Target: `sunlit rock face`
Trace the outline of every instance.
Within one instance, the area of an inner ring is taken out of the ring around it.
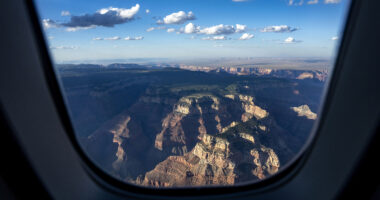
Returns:
[[[201,141],[197,143],[195,147],[189,152],[182,156],[170,156],[164,161],[160,163],[151,171],[145,174],[145,178],[137,181],[138,183],[146,186],[161,187],[178,187],[192,185],[192,186],[209,185],[232,185],[238,180],[239,176],[244,176],[249,175],[255,179],[260,180],[276,173],[280,167],[280,162],[277,155],[273,149],[254,143],[254,137],[248,134],[240,133],[241,138],[252,143],[254,148],[245,152],[239,152],[233,148],[228,140],[221,138],[208,135],[204,135]],[[236,174],[237,166],[246,166],[244,165],[252,166],[247,174]],[[243,154],[238,161],[234,158],[234,154]]]
[[[141,69],[123,71],[110,72],[103,78],[97,71],[73,72],[67,73],[73,87],[67,89],[69,103],[77,108],[73,113],[73,121],[83,127],[80,140],[84,150],[97,165],[112,175],[126,182],[151,187],[172,187],[214,185],[230,185],[262,180],[277,173],[302,147],[317,115],[310,110],[318,110],[317,104],[322,90],[322,84],[317,77],[318,72],[305,72],[313,74],[314,78],[297,79],[303,72],[299,71],[240,69],[231,69],[229,73],[206,68],[209,72],[200,72],[195,67],[194,72],[176,69],[161,69],[157,70]],[[92,73],[99,81],[90,86],[85,80],[82,85],[77,85],[83,78],[87,80]],[[319,78],[324,79],[321,72]],[[82,104],[89,101],[88,105]]]
[[[268,114],[268,112],[260,107],[255,105],[253,101],[253,97],[244,95],[239,95],[239,98],[242,102],[242,106],[245,112],[242,116],[241,120],[244,122],[245,122],[251,119],[253,116],[257,118],[257,119],[261,119],[265,118]]]
[[[296,78],[298,79],[302,79],[300,80],[304,79],[308,79],[307,78],[313,79],[314,77],[315,76],[311,73],[305,72],[303,73],[302,73]]]
[[[188,115],[197,115],[198,119],[198,141],[193,148],[188,152],[184,151],[176,156],[171,156],[156,166],[153,170],[146,173],[144,178],[140,177],[135,182],[146,186],[161,187],[177,187],[189,185],[229,185],[234,184],[238,177],[235,173],[237,165],[242,165],[247,164],[253,167],[248,173],[257,179],[262,179],[269,175],[276,173],[280,165],[279,160],[273,149],[268,148],[256,142],[252,133],[247,133],[241,132],[235,135],[229,135],[228,131],[242,123],[255,119],[259,120],[269,116],[268,112],[253,103],[253,97],[245,95],[226,95],[220,98],[209,95],[200,95],[200,94],[182,98],[173,107],[173,112],[168,115],[163,121],[162,130],[156,137],[156,148],[162,150],[166,143],[177,142],[185,146],[186,142],[182,137],[179,141],[177,135],[184,135],[185,131],[179,122]],[[223,123],[219,116],[225,116],[226,105],[222,104],[227,101],[229,104],[233,103],[235,107],[241,109],[241,121],[233,121],[229,124]],[[252,148],[244,151],[238,150],[234,147],[230,148],[229,136],[235,137],[234,142],[235,147],[240,142],[249,142]],[[211,114],[216,117],[210,119],[215,121],[216,127],[215,132],[208,133],[205,124],[204,118]],[[265,125],[254,127],[255,129],[265,131]],[[244,157],[238,160],[234,157],[235,153]],[[208,107],[201,103],[209,101]],[[167,140],[163,139],[167,133]]]
[[[302,106],[295,107],[291,107],[292,110],[298,114],[298,116],[303,117],[307,117],[305,118],[314,120],[317,118],[317,114],[312,112],[309,107],[308,105],[300,105]]]
[[[195,185],[206,185],[210,184],[223,185],[229,185],[234,183],[235,176],[234,171],[235,164],[228,159],[230,151],[228,141],[208,135],[204,135],[202,140],[196,144],[196,146],[188,153],[182,156],[170,156],[164,161],[160,163],[151,171],[146,174],[144,179],[141,183],[142,185],[158,187],[180,186]]]
[[[280,166],[280,163],[278,157],[274,151],[273,150],[273,149],[262,146],[261,148],[257,149],[252,149],[250,153],[254,157],[253,161],[257,167],[252,170],[253,174],[257,177],[262,180],[262,179],[266,178],[266,176],[275,174],[278,170]]]
[[[229,106],[240,110],[241,114],[241,121],[246,122],[254,117],[259,120],[268,116],[268,112],[253,103],[253,97],[245,95],[237,95],[236,102],[234,95],[229,95],[222,97],[218,97],[206,94],[197,94],[189,96],[183,97],[173,106],[173,111],[166,116],[162,121],[162,129],[156,136],[155,147],[160,150],[164,150],[164,146],[169,146],[172,148],[171,152],[178,152],[178,155],[182,155],[187,152],[188,148],[186,136],[182,123],[188,119],[197,119],[199,124],[196,125],[198,128],[197,138],[199,139],[208,133],[207,128],[213,134],[222,133],[239,124],[239,122],[235,121],[230,122],[230,124],[226,125],[226,121],[231,121],[225,103],[228,102]],[[214,126],[213,128],[209,127],[205,127],[210,124]],[[224,117],[223,121],[220,116],[226,116],[230,119]],[[205,120],[207,120],[207,125],[205,124]],[[231,103],[230,99],[233,100]]]

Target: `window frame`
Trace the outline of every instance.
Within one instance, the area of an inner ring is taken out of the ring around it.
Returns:
[[[329,83],[325,99],[323,103],[321,115],[319,122],[315,122],[314,135],[309,137],[307,144],[305,144],[302,154],[293,159],[297,160],[291,163],[280,172],[263,181],[243,186],[233,186],[221,187],[221,186],[197,188],[180,188],[158,189],[136,186],[117,180],[96,166],[84,153],[77,142],[59,85],[56,75],[55,75],[37,15],[32,1],[26,1],[16,0],[8,3],[14,5],[13,9],[17,8],[22,10],[22,16],[28,16],[29,18],[22,19],[16,18],[26,24],[27,33],[31,34],[28,39],[31,47],[28,51],[36,50],[34,61],[35,67],[40,69],[36,73],[41,73],[36,77],[43,77],[44,81],[47,85],[37,87],[46,87],[50,99],[45,99],[53,104],[48,108],[54,110],[58,116],[51,120],[58,120],[61,125],[58,129],[66,134],[66,136],[58,136],[68,142],[70,150],[70,156],[77,158],[83,171],[79,172],[82,179],[87,173],[86,181],[94,181],[96,186],[94,190],[102,190],[103,197],[122,198],[129,197],[160,198],[193,197],[198,196],[197,198],[223,197],[227,198],[236,197],[243,197],[249,195],[255,196],[260,199],[265,197],[268,192],[281,191],[287,185],[291,184],[304,168],[309,163],[315,147],[318,142],[320,133],[325,125],[327,116],[329,115],[330,106],[336,97],[333,95],[336,91],[339,84],[343,64],[345,60],[344,54],[346,53],[352,32],[355,27],[356,18],[359,13],[360,1],[354,1],[350,9],[346,27],[336,64]],[[38,168],[47,165],[37,164],[34,160],[38,155],[32,152],[28,152],[29,159],[34,163],[34,167]],[[12,114],[12,110],[5,106],[5,112],[7,112],[11,122],[16,124],[17,118]],[[23,136],[24,132],[18,129],[19,139],[24,143],[28,143]],[[5,105],[10,105],[9,100],[0,102]],[[42,181],[49,184],[45,176]],[[53,194],[59,194],[55,192],[59,189],[53,189]],[[24,149],[34,148],[30,146]],[[24,69],[20,65],[19,69]],[[38,173],[42,173],[40,169]],[[81,170],[77,168],[74,170]]]

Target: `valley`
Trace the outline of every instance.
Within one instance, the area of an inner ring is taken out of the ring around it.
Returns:
[[[328,71],[320,70],[268,69],[258,68],[241,68],[165,67],[155,67],[133,64],[115,64],[107,66],[95,65],[58,65],[58,71],[66,98],[73,125],[80,143],[87,155],[100,167],[112,175],[129,183],[150,187],[181,187],[211,185],[229,185],[262,180],[277,173],[300,151],[308,137],[315,121]]]

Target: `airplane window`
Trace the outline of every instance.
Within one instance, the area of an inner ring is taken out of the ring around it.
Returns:
[[[167,0],[99,0],[95,1],[53,0],[35,0],[41,23],[72,122],[78,142],[88,157],[100,168],[110,175],[127,183],[147,187],[169,188],[178,187],[233,185],[257,182],[277,174],[287,166],[300,154],[312,135],[311,131],[318,118],[324,89],[332,69],[349,1],[345,0],[186,0],[181,1]]]

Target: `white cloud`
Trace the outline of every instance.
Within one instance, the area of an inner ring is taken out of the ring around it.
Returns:
[[[51,40],[55,38],[54,36],[48,36],[48,39]]]
[[[44,28],[47,29],[51,28],[55,28],[59,27],[59,24],[58,24],[54,21],[50,19],[43,19],[42,22]]]
[[[299,29],[297,28],[293,28],[289,26],[285,25],[280,25],[276,26],[270,26],[266,27],[260,31],[263,32],[273,32],[280,33],[289,32],[293,32]]]
[[[151,12],[149,11],[151,10],[147,9],[145,10],[146,14],[149,14]]]
[[[340,0],[324,0],[324,3],[327,4],[335,4],[340,3]]]
[[[203,40],[227,40],[227,37],[225,36],[214,36],[212,37],[207,37],[201,39]]]
[[[50,19],[43,19],[43,26],[46,28],[51,28],[66,27],[66,31],[72,32],[79,30],[84,30],[97,27],[97,26],[112,27],[117,24],[122,24],[134,20],[135,15],[137,14],[140,8],[139,3],[129,9],[109,7],[110,8],[103,8],[99,10],[92,14],[86,14],[79,16],[71,16],[70,21],[63,23],[57,23]],[[61,15],[66,15],[71,13],[66,11],[62,11]]]
[[[248,0],[231,0],[234,2],[246,2],[250,0]]]
[[[113,36],[115,37],[104,38],[104,40],[118,40],[122,39],[118,36]]]
[[[196,34],[215,35],[227,35],[237,33],[241,33],[246,31],[247,30],[247,26],[246,25],[236,24],[236,27],[235,27],[231,25],[227,25],[221,24],[213,26],[201,28],[201,27],[196,25],[192,23],[188,23],[185,27],[182,28],[176,33],[181,34],[179,33],[192,34]]]
[[[175,32],[175,29],[174,28],[170,28],[166,30],[168,31],[166,32],[170,33]]]
[[[296,40],[292,37],[287,37],[289,38],[286,38],[284,42],[287,43],[294,43],[295,41]]]
[[[195,18],[195,16],[192,11],[186,13],[183,11],[178,11],[180,12],[173,13],[164,17],[163,20],[158,20],[157,23],[160,24],[182,24],[186,22],[187,21],[196,19]]]
[[[138,12],[140,8],[140,6],[141,5],[137,4],[136,5],[130,8],[131,9],[119,8],[110,7],[108,8],[103,8],[96,12],[102,15],[104,15],[109,14],[114,15],[114,11],[116,15],[117,16],[124,19],[130,19],[134,17]]]
[[[306,3],[310,5],[312,4],[316,4],[320,1],[316,0],[310,0]]]
[[[160,26],[158,27],[151,27],[146,30],[148,32],[150,32],[156,30],[163,30],[168,28],[164,26]]]
[[[189,23],[184,27],[186,28],[182,28],[180,32],[181,33],[190,34],[194,33],[198,33],[200,31],[200,27],[193,24],[193,23]]]
[[[302,42],[303,41],[297,40],[296,39],[292,37],[289,37],[285,39],[283,43],[287,44],[298,43]]]
[[[124,40],[142,40],[145,38],[141,36],[136,37],[132,37],[128,36],[129,37],[124,38]]]
[[[330,39],[332,40],[338,40],[340,38],[337,36],[335,36]]]
[[[51,46],[50,49],[55,50],[71,50],[76,49],[79,47],[75,46]]]
[[[99,37],[95,37],[97,38],[93,38],[93,40],[100,41],[98,40],[103,40],[103,38]]]
[[[232,34],[236,32],[236,30],[233,26],[229,25],[225,25],[222,24],[218,25],[205,28],[200,30],[199,33],[203,34],[212,35],[230,34]]]
[[[246,31],[247,27],[246,25],[236,24],[236,31],[237,33],[241,33]]]
[[[71,15],[69,11],[61,11],[61,16],[70,16]]]
[[[66,31],[69,32],[74,32],[80,30],[86,30],[91,29],[97,27],[94,25],[90,26],[84,27],[70,27],[66,28]]]
[[[253,38],[255,36],[253,34],[245,33],[238,39],[241,40],[248,40]]]

